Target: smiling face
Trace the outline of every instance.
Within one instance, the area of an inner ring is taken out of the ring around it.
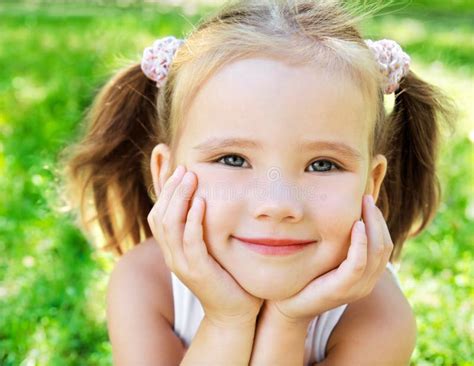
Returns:
[[[194,98],[186,114],[175,157],[176,162],[196,174],[198,181],[196,194],[205,198],[204,237],[209,252],[234,278],[246,290],[257,297],[276,300],[288,297],[299,291],[314,278],[336,267],[345,259],[350,242],[350,234],[353,223],[361,217],[363,193],[372,193],[376,197],[385,172],[385,159],[369,159],[368,145],[370,110],[356,84],[346,77],[329,73],[316,66],[291,66],[271,58],[254,58],[236,61],[223,67],[204,84]],[[287,238],[316,241],[296,253],[281,256],[258,254],[231,236],[254,238]]]

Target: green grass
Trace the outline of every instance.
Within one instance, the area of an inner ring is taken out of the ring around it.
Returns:
[[[111,365],[111,351],[107,336],[104,311],[107,276],[113,265],[113,258],[93,250],[69,217],[55,211],[55,169],[58,154],[79,132],[78,124],[96,91],[114,69],[126,59],[138,60],[144,47],[159,36],[171,34],[182,37],[197,20],[200,14],[181,16],[178,12],[163,8],[158,12],[113,7],[52,5],[34,8],[5,2],[0,8],[0,162],[0,285],[0,365]],[[412,365],[468,365],[473,358],[473,265],[474,221],[473,168],[474,114],[471,102],[474,98],[473,85],[473,25],[468,2],[456,1],[446,10],[446,2],[416,1],[398,17],[392,13],[373,18],[363,26],[368,38],[391,38],[399,41],[413,59],[413,69],[421,76],[445,89],[457,102],[461,111],[458,130],[444,143],[440,161],[440,176],[444,191],[443,203],[433,224],[420,236],[406,243],[399,275],[406,295],[415,310],[419,333]]]

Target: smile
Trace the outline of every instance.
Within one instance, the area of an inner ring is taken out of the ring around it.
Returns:
[[[257,244],[243,240],[237,237],[233,237],[235,240],[249,249],[260,254],[269,255],[288,255],[296,253],[301,251],[305,249],[311,245],[315,243],[315,241],[311,242],[307,242],[298,244],[285,245],[277,244],[278,245],[272,244]]]

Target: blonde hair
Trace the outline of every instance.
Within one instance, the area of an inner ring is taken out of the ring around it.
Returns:
[[[176,53],[170,68],[166,84],[160,89],[142,73],[139,63],[134,63],[115,74],[99,92],[85,118],[86,130],[82,139],[63,151],[65,196],[72,209],[78,208],[81,228],[89,235],[95,226],[105,238],[104,250],[112,250],[121,255],[126,249],[153,235],[146,220],[155,200],[149,166],[152,148],[159,143],[166,143],[175,151],[186,111],[200,86],[223,66],[237,60],[255,56],[273,57],[293,65],[314,64],[336,73],[342,73],[356,82],[373,112],[373,124],[369,138],[370,157],[380,153],[388,158],[388,171],[381,188],[378,204],[387,222],[395,246],[391,260],[396,260],[406,239],[421,232],[433,218],[440,200],[440,189],[435,170],[441,120],[450,121],[454,119],[454,105],[435,87],[421,80],[411,71],[401,82],[393,110],[388,116],[385,111],[381,74],[357,27],[357,23],[375,9],[357,15],[358,7],[351,8],[338,1],[259,1],[231,1],[196,27]]]

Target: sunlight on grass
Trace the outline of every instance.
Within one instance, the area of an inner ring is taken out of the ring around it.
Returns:
[[[45,365],[50,364],[51,356],[54,352],[54,348],[55,342],[59,339],[58,334],[59,332],[57,326],[54,328],[50,325],[46,331],[44,323],[36,327],[35,333],[31,335],[30,342],[31,343],[30,348],[20,366],[28,366]]]
[[[453,99],[459,109],[459,119],[457,122],[457,133],[467,136],[474,127],[474,109],[469,107],[474,99],[474,78],[470,72],[468,72],[469,66],[454,69],[446,67],[443,63],[438,61],[427,64],[416,58],[412,63],[412,69],[422,78],[432,83],[442,89],[444,93]]]
[[[91,320],[98,324],[104,324],[106,319],[105,305],[106,301],[105,297],[107,285],[109,279],[108,274],[110,274],[117,259],[111,254],[109,253],[94,251],[91,256],[96,265],[96,269],[92,271],[90,285],[86,290],[86,295],[85,310],[90,316]]]
[[[430,32],[431,25],[428,23],[419,19],[409,18],[403,18],[401,19],[394,17],[383,20],[381,31],[384,37],[395,39],[402,44],[407,45],[425,40],[429,38],[430,43],[432,43],[436,45],[465,46],[468,50],[473,48],[472,35],[469,29],[457,28],[455,33],[452,28],[443,28],[435,33]]]

